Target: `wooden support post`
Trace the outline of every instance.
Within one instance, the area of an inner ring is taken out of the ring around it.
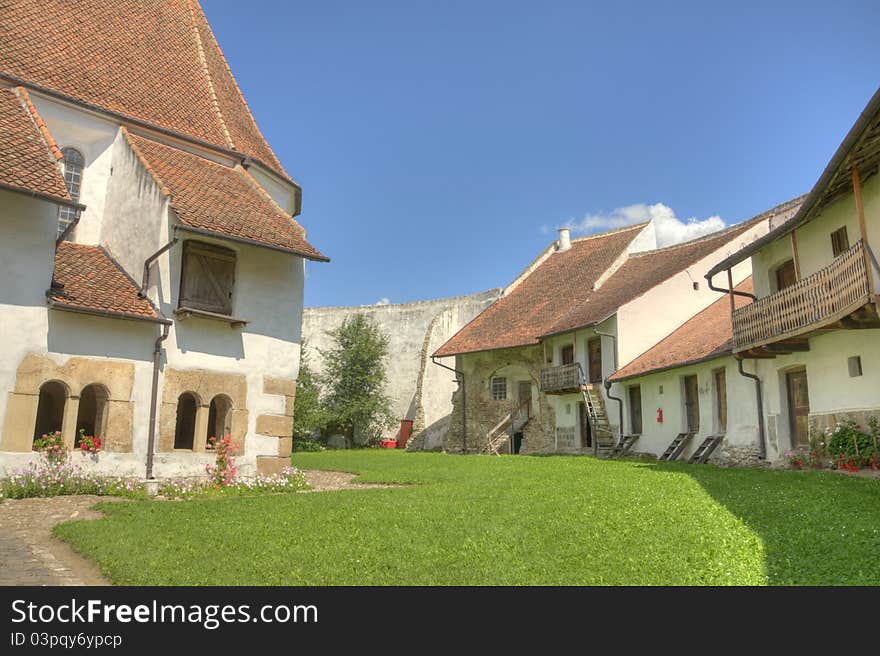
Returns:
[[[863,243],[866,272],[868,279],[868,287],[872,298],[875,294],[874,281],[874,270],[870,255],[871,251],[869,245],[861,189],[860,177],[857,165],[854,163],[851,169],[853,188],[858,219],[859,221],[860,237]]]
[[[796,280],[802,280],[801,271],[799,262],[799,258],[797,246],[796,230],[792,230],[790,234],[790,240],[791,248]]]

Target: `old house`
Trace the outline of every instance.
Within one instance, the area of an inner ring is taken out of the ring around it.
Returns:
[[[618,441],[623,408],[606,384],[610,376],[686,322],[689,318],[718,299],[701,279],[714,262],[752,242],[796,210],[796,199],[722,231],[681,244],[655,249],[652,224],[643,224],[612,232],[571,240],[566,232],[508,287],[501,298],[438,350],[434,356],[454,356],[460,382],[450,429],[449,450],[481,451],[598,453],[612,450]],[[750,275],[748,262],[733,272],[737,285]]]
[[[670,334],[609,377],[612,395],[623,402],[623,443],[619,450],[653,455],[667,460],[684,459],[694,462],[714,461],[729,464],[756,464],[767,455],[762,451],[757,428],[758,424],[754,381],[732,355],[732,332],[728,298],[721,298],[693,316]],[[752,281],[750,276],[734,288],[738,294],[752,293]],[[735,302],[741,307],[748,300],[739,294]]]
[[[754,292],[745,296],[753,302],[734,307],[732,303],[732,352],[757,379],[760,403],[755,406],[764,419],[758,423],[760,440],[771,456],[791,448],[808,447],[811,435],[819,435],[842,420],[851,419],[864,425],[869,416],[880,416],[880,322],[877,293],[880,288],[876,250],[880,238],[880,94],[878,90],[844,140],[794,217],[757,241],[713,266],[706,277],[713,286],[734,298],[743,294],[732,288],[728,272],[743,262],[752,261]]]
[[[308,241],[300,223],[301,193],[259,131],[198,3],[191,0],[69,3],[58,0],[21,0],[0,15],[0,335],[0,474],[31,460],[34,437],[57,429],[74,449],[81,434],[101,436],[106,446],[96,458],[82,458],[82,464],[104,472],[162,476],[201,473],[212,458],[205,445],[210,436],[228,434],[239,444],[242,472],[275,472],[288,461],[299,351],[305,260],[327,260]]]

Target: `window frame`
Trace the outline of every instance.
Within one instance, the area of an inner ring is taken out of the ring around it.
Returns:
[[[79,203],[81,195],[86,163],[85,157],[79,148],[72,146],[66,146],[61,149],[62,178],[69,195],[74,203]],[[59,238],[68,227],[75,223],[79,216],[81,210],[65,205],[60,205],[57,218],[58,227],[57,235]],[[80,169],[75,174],[72,169],[73,164]],[[76,158],[67,158],[74,153],[79,161],[71,161]],[[67,178],[78,175],[78,180],[74,181]],[[68,238],[72,237],[71,233]]]
[[[193,239],[186,239],[183,244],[180,268],[180,277],[177,302],[178,312],[192,310],[198,313],[205,313],[218,317],[234,318],[235,297],[238,263],[238,254],[235,250],[214,244]],[[226,303],[222,307],[218,303],[212,304],[200,302],[191,298],[192,291],[189,287],[194,281],[192,270],[194,259],[198,256],[224,262],[231,264],[231,282],[228,289],[221,290],[228,296]]]
[[[508,398],[508,393],[507,376],[493,376],[490,380],[490,394],[493,401],[506,401]],[[496,381],[504,381],[500,383],[496,386]]]
[[[830,237],[832,250],[832,256],[835,258],[846,252],[850,247],[847,230],[845,225],[830,233]]]

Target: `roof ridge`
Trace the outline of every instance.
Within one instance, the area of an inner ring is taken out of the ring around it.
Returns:
[[[577,243],[591,239],[603,237],[638,228],[643,228],[650,224],[651,220],[650,220],[617,228],[598,233],[593,233],[576,238],[571,240],[572,243]]]
[[[215,112],[228,147],[235,149],[235,145],[228,130],[225,119],[219,104],[214,84],[207,63],[201,37],[192,6],[192,0],[185,0],[187,8],[187,13],[190,19],[193,34],[195,39],[197,54],[202,72],[208,87],[208,91],[211,98],[211,104]]]
[[[234,89],[246,112],[258,136],[264,143],[275,161],[274,163],[264,163],[254,156],[249,157],[255,161],[269,168],[278,167],[281,173],[292,180],[272,147],[261,131],[257,122],[230,66],[223,50],[220,46],[206,15],[198,0],[194,0],[199,14],[221,62],[230,78]]]
[[[788,200],[749,218],[730,225],[720,230],[693,238],[693,239],[650,250],[631,254],[631,257],[638,257],[647,256],[655,253],[664,252],[678,248],[689,246],[718,237],[735,230],[750,227],[760,221],[780,213],[803,201],[805,194],[792,199]]]

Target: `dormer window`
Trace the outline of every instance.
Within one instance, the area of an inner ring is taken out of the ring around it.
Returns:
[[[179,304],[179,310],[195,310],[215,315],[232,316],[232,306],[236,256],[234,251],[209,244],[189,240],[184,243]]]
[[[82,154],[74,148],[66,147],[61,150],[63,158],[62,162],[64,179],[69,195],[74,203],[79,203],[83,172],[85,160]],[[59,237],[76,219],[80,211],[63,205],[59,210],[58,231]]]

